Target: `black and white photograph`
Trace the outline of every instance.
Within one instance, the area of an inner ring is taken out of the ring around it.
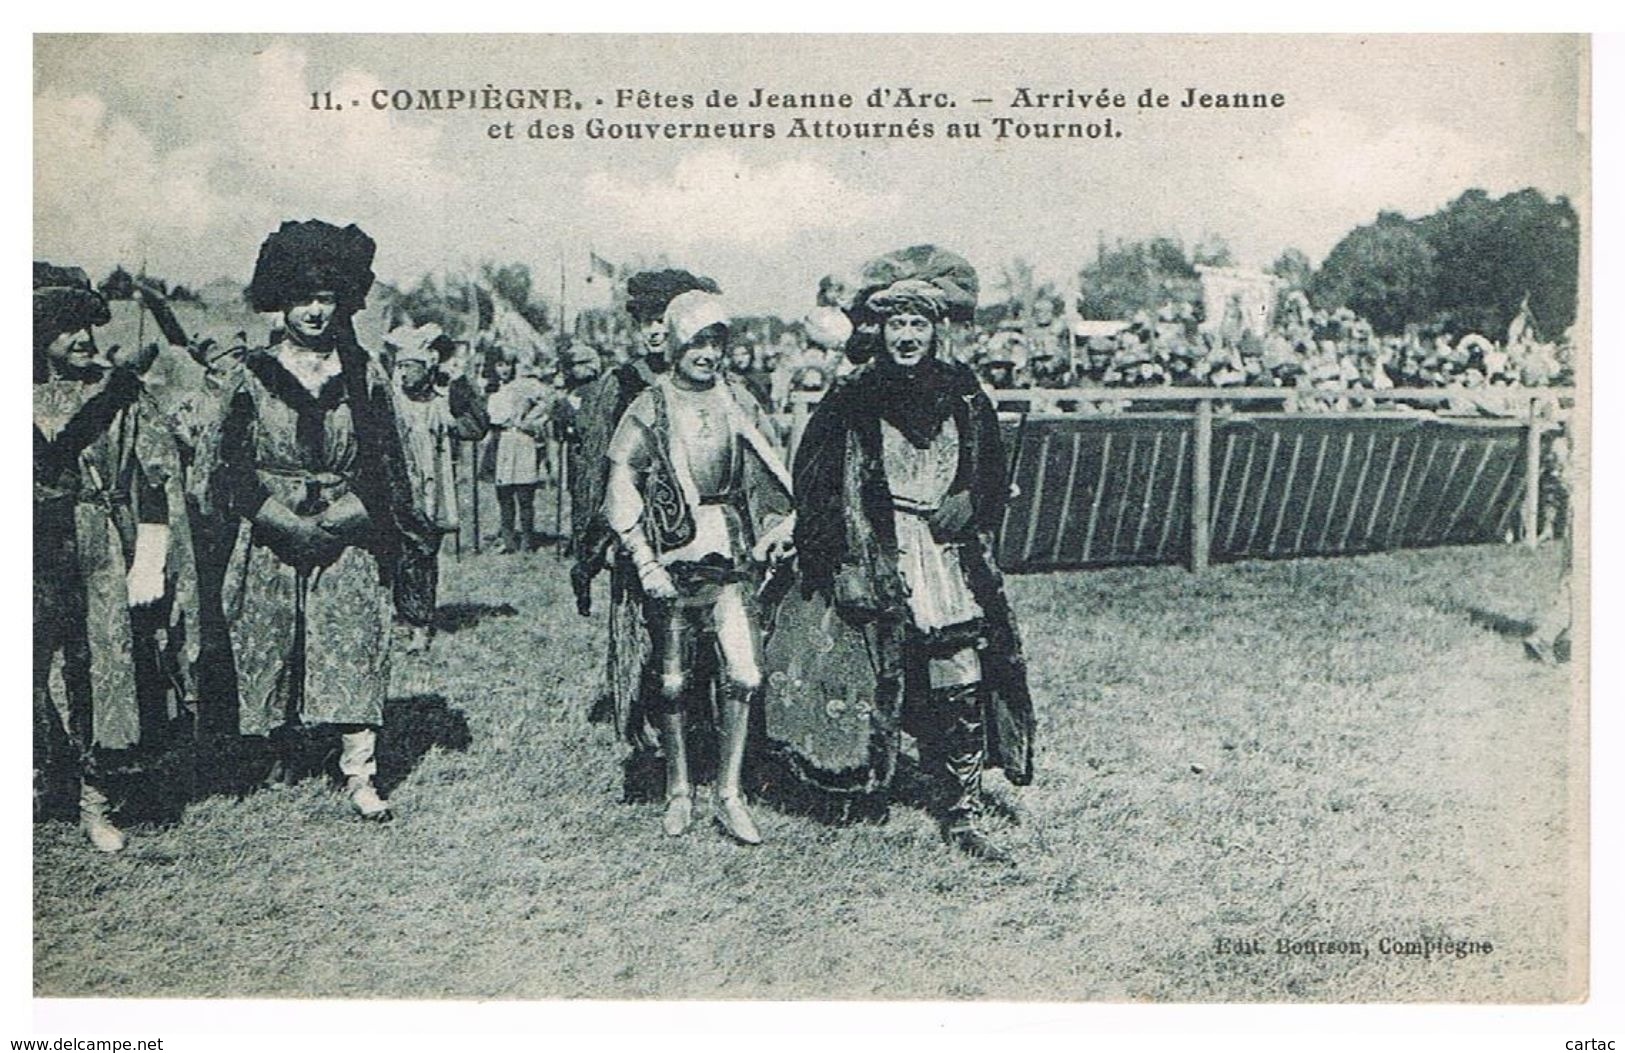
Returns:
[[[1590,765],[1591,39],[1582,35],[267,35],[43,33],[33,37],[33,800],[30,961],[33,999],[419,1001],[1567,1004],[1592,994]]]

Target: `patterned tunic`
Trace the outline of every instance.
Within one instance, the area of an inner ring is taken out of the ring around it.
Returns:
[[[137,744],[156,719],[173,716],[179,699],[191,696],[190,675],[197,644],[195,578],[178,451],[135,377],[117,372],[103,385],[58,379],[34,386],[34,687],[37,717],[54,707],[73,747],[86,756],[92,747],[123,749]],[[167,528],[164,544],[164,599],[133,619],[126,580],[141,533],[155,526]],[[144,649],[155,657],[163,683],[138,683],[135,654]],[[162,712],[143,712],[146,699],[155,699]]]
[[[238,676],[241,732],[259,735],[287,723],[381,724],[388,676],[392,599],[388,578],[404,525],[427,529],[421,509],[413,506],[399,423],[394,415],[388,377],[355,348],[341,371],[313,394],[281,366],[274,349],[251,354],[228,399],[211,493],[239,522],[221,596]],[[266,500],[277,501],[299,514],[315,514],[353,492],[363,499],[374,530],[367,545],[346,547],[329,565],[298,569],[277,556],[250,520]]]

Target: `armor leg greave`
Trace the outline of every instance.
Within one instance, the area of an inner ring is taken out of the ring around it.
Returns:
[[[666,761],[666,804],[663,819],[663,829],[668,836],[679,836],[687,831],[692,821],[693,792],[690,782],[686,744],[685,716],[679,708],[663,714],[661,739]]]
[[[762,838],[746,805],[741,783],[744,755],[748,739],[751,692],[736,684],[724,683],[721,690],[722,714],[722,752],[716,799],[716,817],[727,833],[740,842],[747,844],[759,844]]]

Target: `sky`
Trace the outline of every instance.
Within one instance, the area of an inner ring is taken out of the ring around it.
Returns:
[[[982,274],[986,299],[1013,258],[1032,261],[1039,278],[1064,286],[1104,239],[1223,237],[1241,264],[1265,267],[1289,245],[1320,261],[1342,235],[1386,209],[1425,215],[1473,186],[1498,194],[1528,186],[1584,204],[1588,166],[1585,39],[1560,36],[792,36],[142,36],[36,36],[34,71],[34,256],[83,266],[99,277],[118,263],[196,286],[220,277],[246,283],[261,239],[286,218],[356,222],[378,241],[378,277],[403,286],[487,261],[528,263],[549,300],[563,275],[572,308],[600,300],[605,283],[586,284],[589,252],[623,265],[664,261],[717,277],[739,313],[803,314],[822,274],[852,274],[866,258],[929,240],[965,254]],[[1112,112],[1119,139],[949,141],[943,121],[1004,116],[1030,120],[1100,121],[1095,109],[1011,110],[1016,89],[1127,94],[1130,107]],[[570,88],[586,107],[578,114],[379,111],[368,104],[375,89],[480,88]],[[613,108],[617,89],[703,96],[712,88],[746,94],[756,87],[779,92],[850,91],[861,103],[848,112]],[[614,121],[777,120],[781,135],[772,141],[618,142],[585,139],[585,119]],[[783,128],[797,113],[821,120],[932,120],[938,136],[924,141],[788,140]],[[878,86],[946,92],[957,106],[947,111],[867,110],[860,101]],[[1221,111],[1177,108],[1188,87],[1204,93],[1282,92],[1285,107]],[[578,137],[568,142],[527,141],[522,127],[534,118],[574,121]],[[1175,106],[1142,112],[1132,104],[1145,87],[1171,95]],[[513,118],[521,138],[494,142],[487,126]],[[344,111],[312,110],[312,93],[326,91]]]

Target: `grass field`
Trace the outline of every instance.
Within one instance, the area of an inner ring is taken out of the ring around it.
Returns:
[[[1550,592],[1557,553],[1482,546],[1355,558],[1218,566],[1199,578],[1174,567],[1016,577],[1009,586],[1025,631],[1040,722],[1037,784],[1017,791],[995,777],[999,833],[1021,860],[1014,870],[977,865],[945,849],[923,811],[900,804],[887,824],[835,825],[765,801],[754,809],[768,843],[746,849],[702,823],[681,840],[661,836],[658,804],[624,803],[619,749],[609,729],[585,719],[599,683],[602,621],[577,618],[553,554],[471,557],[449,566],[441,597],[447,624],[428,659],[398,657],[386,738],[397,823],[362,826],[325,781],[194,801],[177,822],[137,827],[123,856],[98,857],[65,822],[35,826],[35,988],[38,995],[536,998],[762,998],[1533,1001],[1581,997],[1585,973],[1583,721],[1568,703],[1571,667],[1538,667],[1522,657],[1519,626]],[[1379,938],[1490,941],[1490,954],[1426,959],[1380,954]],[[1278,940],[1363,940],[1370,954],[1277,955]],[[1218,939],[1261,939],[1262,955],[1217,953]]]

